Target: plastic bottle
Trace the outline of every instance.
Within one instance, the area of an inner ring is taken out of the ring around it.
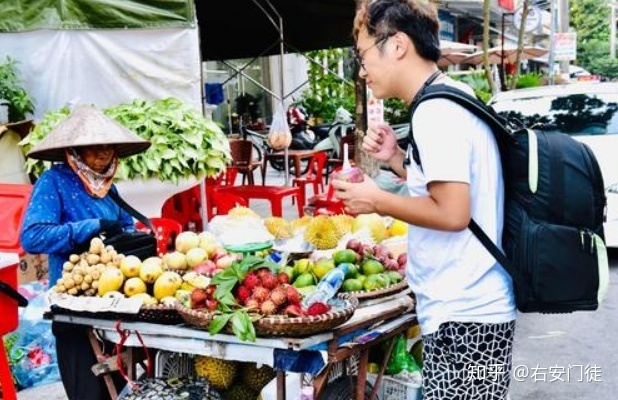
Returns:
[[[349,264],[342,263],[325,274],[319,282],[314,292],[303,301],[303,307],[306,309],[313,304],[318,302],[327,303],[330,299],[334,297],[344,280],[349,268]]]
[[[344,149],[343,162],[342,169],[333,174],[333,179],[342,180],[349,182],[358,183],[364,181],[364,176],[362,170],[359,168],[351,165],[349,161],[349,157],[348,144],[344,142]]]

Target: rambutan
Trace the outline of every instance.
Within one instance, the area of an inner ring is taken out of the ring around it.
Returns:
[[[253,298],[249,298],[245,303],[244,306],[250,310],[257,311],[260,309],[260,304],[257,299]]]
[[[270,300],[272,300],[275,305],[279,307],[280,306],[284,304],[287,300],[287,296],[286,291],[283,287],[279,286],[277,286],[270,294]]]
[[[256,275],[262,280],[265,275],[272,275],[272,272],[267,268],[261,268],[256,271]]]
[[[261,303],[268,299],[270,294],[270,291],[264,287],[260,286],[258,286],[253,289],[251,297],[257,300],[257,301]]]
[[[237,292],[237,299],[241,304],[245,304],[245,303],[250,297],[252,293],[250,289],[247,287],[243,285],[242,285],[238,287]]]
[[[260,313],[264,315],[272,315],[276,313],[277,307],[273,301],[271,300],[267,300],[262,303],[262,304],[260,308]]]
[[[285,289],[286,289],[286,295],[287,299],[290,304],[300,304],[301,297],[300,293],[297,289],[297,288],[291,285],[287,285]]]
[[[320,315],[326,313],[330,310],[330,306],[324,303],[320,302],[317,302],[310,305],[307,310],[307,315],[312,316]]]
[[[272,290],[279,285],[279,281],[278,280],[272,273],[267,273],[269,274],[265,274],[261,277],[262,283],[262,285],[266,288],[270,290]]]
[[[289,275],[284,272],[279,272],[277,275],[277,279],[280,284],[288,284],[290,280],[290,279]]]
[[[306,314],[302,309],[302,307],[298,304],[290,304],[284,309],[284,314],[288,316],[289,317],[302,317],[306,315]]]
[[[253,273],[249,273],[246,277],[243,282],[244,286],[245,286],[250,290],[254,289],[256,287],[261,285],[261,282],[257,275]]]

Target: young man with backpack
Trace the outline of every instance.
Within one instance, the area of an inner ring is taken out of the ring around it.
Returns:
[[[378,213],[409,222],[407,279],[417,299],[416,311],[422,329],[423,351],[423,399],[428,400],[459,399],[506,399],[510,380],[513,341],[516,313],[513,286],[510,276],[467,228],[472,217],[495,243],[500,243],[503,228],[504,188],[499,149],[490,127],[468,110],[448,99],[431,99],[419,105],[410,121],[416,144],[405,149],[398,148],[393,130],[386,123],[370,127],[361,146],[376,159],[386,163],[400,176],[406,177],[410,196],[402,196],[382,191],[368,175],[362,183],[333,182],[336,193],[351,213]],[[363,2],[354,20],[354,34],[361,76],[377,98],[399,98],[411,104],[429,85],[440,84],[455,86],[473,96],[472,89],[440,73],[436,64],[440,56],[438,12],[433,5],[419,0],[375,0]],[[411,148],[416,149],[422,163],[415,163]]]

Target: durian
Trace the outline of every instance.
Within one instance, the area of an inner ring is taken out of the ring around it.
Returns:
[[[232,219],[249,218],[260,218],[258,214],[254,211],[247,207],[243,206],[235,206],[228,212],[227,216]]]
[[[330,217],[336,225],[339,234],[342,236],[351,232],[352,228],[355,218],[349,215],[345,214],[339,214]]]
[[[238,368],[238,363],[234,361],[225,360],[212,357],[197,355],[194,362],[196,375],[204,378],[208,380],[212,387],[218,390],[227,390],[232,384],[236,376]]]
[[[291,226],[289,222],[284,219],[280,217],[268,217],[263,220],[266,229],[277,239],[285,239],[293,237]]]
[[[260,393],[265,386],[276,377],[276,371],[270,366],[262,364],[259,368],[256,363],[250,362],[241,363],[240,372],[241,378],[243,383],[256,392]]]
[[[316,246],[317,249],[322,250],[331,249],[336,247],[341,236],[340,235],[334,222],[327,216],[319,216],[313,217],[312,221],[309,223],[304,234],[305,241]]]
[[[292,220],[290,224],[293,232],[296,233],[300,230],[306,228],[306,227],[312,219],[312,217],[307,215],[306,215],[302,217]]]
[[[258,392],[254,391],[244,384],[235,383],[230,389],[223,394],[223,398],[226,400],[255,400],[259,394]]]

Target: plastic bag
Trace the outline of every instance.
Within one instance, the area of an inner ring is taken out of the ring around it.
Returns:
[[[46,320],[31,321],[29,320],[22,320],[20,324],[19,328],[16,332],[17,338],[13,344],[9,353],[9,357],[12,373],[20,388],[27,388],[43,384],[51,383],[60,380],[55,348],[55,339],[51,331],[51,322]]]
[[[20,309],[18,329],[11,334],[11,343],[7,350],[11,371],[18,388],[22,389],[54,382],[60,380],[55,347],[55,338],[51,330],[51,321],[43,319],[43,313],[49,309],[45,285],[35,282],[19,286],[19,292],[30,300],[27,307]]]
[[[407,350],[407,340],[403,334],[399,334],[396,338],[396,341],[386,368],[386,375],[396,375],[403,372],[416,373],[420,373],[421,370],[415,361],[413,357]]]
[[[285,115],[282,105],[277,106],[277,110],[274,115],[267,138],[268,145],[275,150],[281,150],[290,146],[292,140],[292,136]]]

